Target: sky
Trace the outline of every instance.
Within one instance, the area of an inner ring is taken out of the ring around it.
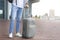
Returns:
[[[41,1],[37,3],[33,3],[32,6],[32,14],[33,16],[38,15],[38,16],[41,15],[42,16],[46,13],[50,14],[49,13],[49,10],[52,9],[55,11],[55,16],[60,16],[60,0],[39,0]]]

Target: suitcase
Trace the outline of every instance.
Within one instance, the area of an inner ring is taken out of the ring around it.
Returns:
[[[30,38],[34,37],[36,32],[36,28],[35,19],[30,18],[26,18],[24,19],[23,20],[23,28],[22,37],[25,38]]]

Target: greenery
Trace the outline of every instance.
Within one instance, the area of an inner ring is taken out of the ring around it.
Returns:
[[[36,18],[40,19],[40,16],[35,15],[35,19]]]

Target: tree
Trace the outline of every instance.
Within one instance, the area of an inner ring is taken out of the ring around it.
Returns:
[[[35,15],[35,18],[37,18],[37,15]]]

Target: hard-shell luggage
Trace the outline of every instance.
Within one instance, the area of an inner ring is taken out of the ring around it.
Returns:
[[[31,18],[26,18],[24,19],[23,20],[23,28],[22,37],[26,38],[30,38],[34,37],[36,32],[36,28],[35,19]]]

